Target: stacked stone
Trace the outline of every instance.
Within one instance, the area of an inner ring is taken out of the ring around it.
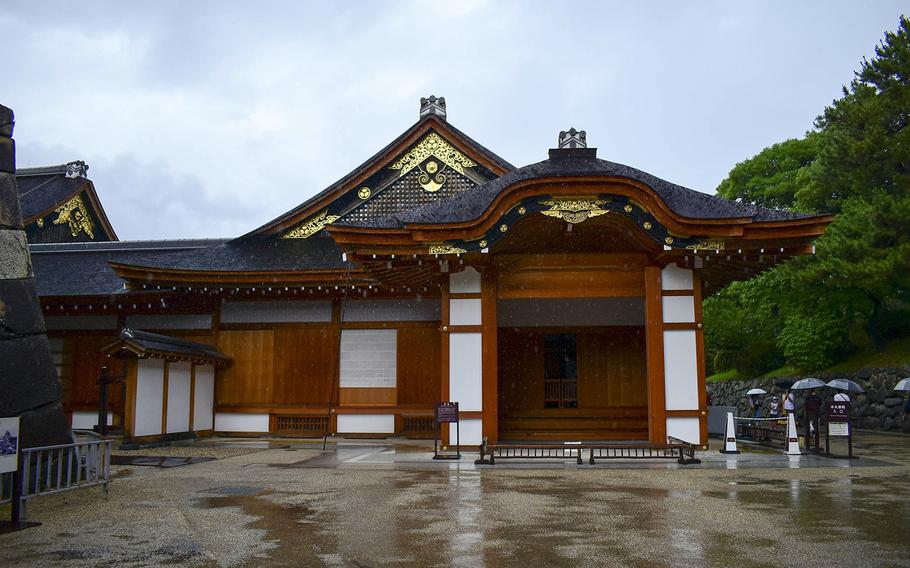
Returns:
[[[71,432],[66,422],[61,403],[61,388],[53,361],[38,298],[20,212],[15,175],[15,144],[13,138],[14,115],[11,109],[0,104],[0,417],[21,416],[20,431],[21,448],[66,443],[72,440]]]
[[[865,369],[851,373],[836,373],[812,375],[826,382],[835,379],[850,379],[861,385],[867,391],[863,393],[848,393],[852,401],[851,414],[851,421],[854,428],[910,433],[910,414],[905,409],[908,393],[892,391],[892,387],[900,380],[910,376],[910,367],[883,369]],[[793,382],[806,377],[794,376],[761,380],[729,381],[709,383],[708,388],[713,405],[736,407],[740,416],[752,416],[753,409],[746,393],[751,388],[761,388],[767,391],[768,395],[763,397],[763,415],[767,416],[771,394],[781,396],[781,407],[786,390],[774,384],[785,381]],[[831,388],[817,389],[826,404],[838,391]],[[801,408],[804,395],[797,392],[796,399],[797,411]]]

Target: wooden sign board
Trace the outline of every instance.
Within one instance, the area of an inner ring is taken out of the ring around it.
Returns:
[[[19,429],[20,417],[8,417],[6,418],[0,418],[0,474],[18,471],[18,465],[19,443],[20,438],[19,433]]]

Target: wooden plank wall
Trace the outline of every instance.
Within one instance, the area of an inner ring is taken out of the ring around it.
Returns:
[[[500,407],[505,414],[511,409],[544,409],[544,364],[543,341],[545,333],[576,333],[578,338],[578,391],[580,408],[606,408],[647,406],[646,361],[643,327],[612,327],[590,328],[561,328],[545,331],[534,328],[500,328],[499,333],[499,371]]]

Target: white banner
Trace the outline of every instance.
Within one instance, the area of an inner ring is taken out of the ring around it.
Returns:
[[[0,474],[17,471],[18,467],[19,439],[19,417],[9,417],[7,418],[0,418]]]

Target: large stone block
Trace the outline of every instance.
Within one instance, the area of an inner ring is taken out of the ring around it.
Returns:
[[[13,110],[1,104],[0,105],[0,136],[5,137],[12,137],[13,133],[14,119],[14,115]]]
[[[0,361],[2,365],[0,376],[0,416],[16,416],[25,411],[58,402],[61,398],[61,391],[56,368],[52,361],[49,342],[45,334],[16,339],[0,340]]]
[[[16,169],[15,164],[15,142],[12,138],[0,137],[0,172],[15,173]]]
[[[25,232],[20,230],[0,230],[0,279],[20,279],[33,277]]]
[[[21,229],[22,227],[19,201],[16,186],[14,174],[4,172],[0,172],[0,229]]]
[[[45,329],[43,317],[41,313],[34,279],[20,279],[18,280],[0,280],[0,340],[29,335],[44,333]]]
[[[21,447],[27,448],[72,443],[72,433],[65,417],[61,403],[56,402],[37,409],[22,413],[21,418],[20,433],[22,440]]]

